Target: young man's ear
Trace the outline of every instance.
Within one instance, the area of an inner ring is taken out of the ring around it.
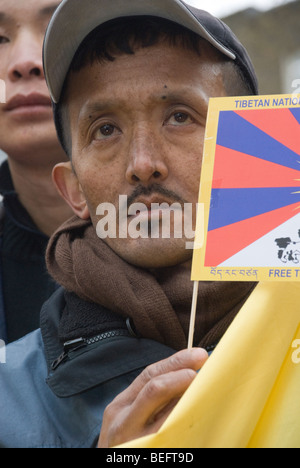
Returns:
[[[55,166],[52,174],[54,182],[60,194],[66,201],[71,207],[75,214],[82,219],[86,219],[90,218],[90,215],[86,200],[76,175],[73,170],[70,161],[65,163],[61,163]]]

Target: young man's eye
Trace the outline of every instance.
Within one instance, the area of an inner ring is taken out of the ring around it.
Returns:
[[[0,35],[0,45],[3,44],[8,43],[9,41],[9,39],[7,37],[3,36]]]

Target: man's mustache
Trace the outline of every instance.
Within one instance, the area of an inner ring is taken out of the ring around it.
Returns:
[[[141,185],[135,188],[132,194],[128,197],[127,202],[127,209],[134,203],[138,201],[140,197],[144,196],[145,197],[150,197],[153,195],[159,195],[169,201],[176,202],[180,203],[182,205],[187,202],[178,195],[178,194],[170,190],[163,187],[159,184],[153,184],[147,187]]]

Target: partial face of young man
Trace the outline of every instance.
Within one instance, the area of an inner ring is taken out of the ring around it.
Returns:
[[[60,149],[55,130],[49,93],[44,78],[42,60],[42,48],[45,31],[53,12],[60,2],[59,0],[0,0],[0,78],[6,82],[6,104],[0,104],[0,147],[10,155],[24,157],[32,153],[32,158],[46,150],[58,152]]]
[[[149,206],[153,203],[192,203],[197,204],[205,128],[209,97],[226,96],[219,60],[212,47],[205,43],[201,57],[192,51],[160,43],[149,48],[137,50],[134,55],[121,55],[113,62],[96,63],[70,75],[67,93],[67,108],[71,133],[73,173],[70,165],[58,166],[54,172],[54,177],[61,192],[81,218],[91,217],[95,228],[99,219],[95,213],[99,204],[110,203],[117,207],[117,221],[119,216],[119,195],[126,195],[132,204],[139,202]],[[186,238],[177,239],[171,234],[170,239],[159,238],[135,239],[106,239],[107,244],[120,256],[129,263],[145,268],[157,268],[171,266],[190,261],[192,252],[186,249]],[[128,216],[128,224],[133,220]],[[145,216],[149,217],[150,213],[146,211]]]

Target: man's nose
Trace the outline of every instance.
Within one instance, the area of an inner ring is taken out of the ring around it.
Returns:
[[[165,180],[168,176],[168,169],[164,152],[165,150],[164,146],[160,139],[151,132],[149,131],[141,131],[134,134],[129,145],[128,158],[128,165],[126,173],[126,178],[129,183],[134,185],[137,183],[141,183],[148,185],[151,183]]]
[[[20,80],[20,79],[27,80],[37,77],[44,79],[44,76],[42,60],[42,44],[32,35],[28,32],[24,32],[13,45],[9,59],[8,77],[13,82]]]

